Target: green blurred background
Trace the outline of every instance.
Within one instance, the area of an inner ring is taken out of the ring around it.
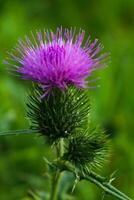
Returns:
[[[101,79],[98,83],[102,86],[101,87],[90,91],[91,97],[93,104],[93,121],[102,125],[112,139],[111,144],[112,154],[109,163],[104,167],[100,173],[108,176],[115,170],[117,170],[116,175],[115,185],[124,192],[132,197],[134,197],[134,105],[134,68],[133,64],[134,58],[134,0],[43,0],[0,0],[0,59],[1,63],[0,72],[1,77],[0,80],[0,130],[6,130],[23,129],[28,127],[28,123],[25,117],[25,109],[26,95],[30,84],[25,81],[19,80],[15,77],[8,74],[6,67],[2,64],[2,60],[6,58],[6,52],[11,50],[14,46],[18,39],[22,38],[32,30],[48,28],[55,30],[57,26],[70,27],[80,27],[86,31],[86,35],[90,34],[92,38],[98,38],[104,44],[106,52],[111,52],[111,63],[108,68],[99,71],[96,76],[100,75]],[[47,180],[44,175],[45,171],[43,157],[44,155],[52,157],[50,151],[42,138],[39,138],[33,135],[25,135],[21,136],[15,136],[9,137],[5,136],[0,138],[0,200],[30,200],[28,193],[29,190],[37,191],[49,191]],[[76,187],[75,194],[77,200],[100,200],[102,195],[101,191],[91,184],[86,182],[82,182]],[[115,199],[112,197],[106,196],[105,199]]]

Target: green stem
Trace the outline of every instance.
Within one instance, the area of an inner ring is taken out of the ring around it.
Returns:
[[[58,200],[59,192],[59,185],[61,174],[61,172],[58,168],[57,171],[53,174],[52,181],[52,189],[51,193],[50,200]],[[63,142],[62,140],[56,145],[56,149],[57,159],[63,155]]]
[[[117,199],[124,200],[133,200],[120,191],[113,186],[112,186],[110,182],[106,180],[106,178],[99,176],[101,175],[96,174],[93,172],[87,173],[89,174],[83,174],[79,169],[77,172],[77,176],[78,175],[80,180],[86,180],[91,182],[95,184],[108,194],[113,196],[117,198]],[[71,172],[74,173],[75,173],[75,171],[74,167],[71,166],[67,164],[59,163],[59,165],[57,165],[61,168],[61,172],[62,171],[66,170]]]
[[[59,171],[60,172],[56,172],[53,176],[52,185],[52,189],[51,193],[50,200],[58,200],[58,188],[60,176],[61,172]]]
[[[105,193],[115,197],[120,200],[133,200],[130,198],[126,195],[113,186],[106,178],[99,175],[93,172],[91,172],[87,174],[84,173],[84,174],[79,170],[77,168],[77,175],[79,178],[79,180],[86,180],[91,182],[95,184],[99,187],[104,191],[105,191]],[[76,172],[75,168],[71,165],[64,162],[60,162],[58,161],[57,163],[53,163],[49,162],[45,157],[44,159],[45,161],[48,165],[52,167],[56,167],[59,171],[63,172],[64,171],[68,171],[72,172],[76,177]]]
[[[108,182],[103,181],[103,179],[101,180],[97,178],[95,174],[92,173],[90,174],[86,177],[83,177],[83,179],[87,180],[94,183],[95,184],[105,191],[106,193],[116,197],[117,198],[121,200],[133,200],[131,199],[125,195],[125,194],[121,192],[113,186]]]

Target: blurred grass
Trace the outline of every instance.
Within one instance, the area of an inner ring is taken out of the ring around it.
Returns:
[[[31,0],[27,1],[17,0],[1,0],[0,3],[0,56],[1,63],[0,72],[1,76],[0,81],[0,130],[23,129],[27,127],[28,123],[25,117],[25,106],[26,96],[29,86],[26,82],[18,79],[9,75],[5,67],[2,62],[6,55],[6,51],[10,51],[14,46],[18,39],[22,38],[32,30],[38,29],[51,28],[55,30],[57,26],[70,27],[80,27],[86,30],[86,35],[91,34],[92,38],[97,37],[105,45],[105,51],[111,52],[111,63],[109,67],[96,73],[102,79],[98,82],[102,86],[98,89],[90,90],[91,96],[93,103],[93,120],[102,125],[112,138],[112,149],[113,153],[110,162],[107,167],[104,167],[103,172],[106,175],[110,175],[114,170],[118,170],[116,176],[115,185],[127,194],[134,198],[134,156],[133,152],[134,148],[134,137],[133,133],[134,127],[134,96],[133,92],[134,80],[134,69],[133,65],[134,59],[134,0],[120,0],[116,1],[110,0],[100,0],[96,1],[92,0],[63,0]],[[42,176],[44,172],[44,163],[42,157],[48,155],[52,156],[43,139],[33,136],[28,136],[0,137],[0,200],[28,200],[27,194],[28,190],[34,189],[49,191],[47,180]],[[77,188],[75,192],[78,200],[85,199],[99,200],[101,197],[101,192],[94,186],[86,182],[82,182]],[[112,196],[107,198],[113,200]]]

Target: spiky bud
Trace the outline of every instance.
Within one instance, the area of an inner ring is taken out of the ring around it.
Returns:
[[[80,133],[75,135],[75,136],[69,138],[65,147],[65,152],[63,156],[64,159],[70,162],[79,168],[91,168],[93,167],[94,169],[100,166],[101,166],[107,155],[107,152],[108,148],[106,136],[102,133],[98,134],[94,132],[90,133],[84,133],[80,132]]]

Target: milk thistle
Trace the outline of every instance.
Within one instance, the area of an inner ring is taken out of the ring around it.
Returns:
[[[94,183],[101,188],[108,194],[110,194],[122,200],[129,200],[131,199],[111,185],[113,178],[109,180],[96,174],[96,170],[101,166],[107,157],[108,153],[108,139],[103,131],[91,127],[89,120],[91,104],[90,104],[88,92],[90,85],[89,77],[92,76],[93,71],[106,65],[109,57],[107,53],[103,54],[101,52],[103,47],[97,40],[91,41],[89,36],[85,42],[84,37],[85,32],[81,29],[77,34],[75,29],[65,29],[63,32],[62,28],[58,28],[56,32],[51,31],[37,32],[35,35],[31,32],[31,39],[26,36],[24,41],[20,41],[9,55],[5,62],[10,66],[9,69],[13,74],[18,76],[23,79],[32,81],[34,84],[28,97],[27,106],[27,116],[30,121],[30,128],[27,130],[14,131],[15,134],[28,133],[35,133],[39,134],[45,138],[49,145],[55,147],[57,158],[53,161],[48,161],[45,157],[44,159],[49,168],[49,171],[52,177],[52,187],[48,199],[53,200],[58,200],[62,198],[59,192],[59,187],[64,171],[69,171],[75,175],[76,179],[75,183],[84,179]],[[4,132],[0,135],[8,134],[12,134],[12,132]],[[74,184],[73,191],[74,189],[76,184]]]

